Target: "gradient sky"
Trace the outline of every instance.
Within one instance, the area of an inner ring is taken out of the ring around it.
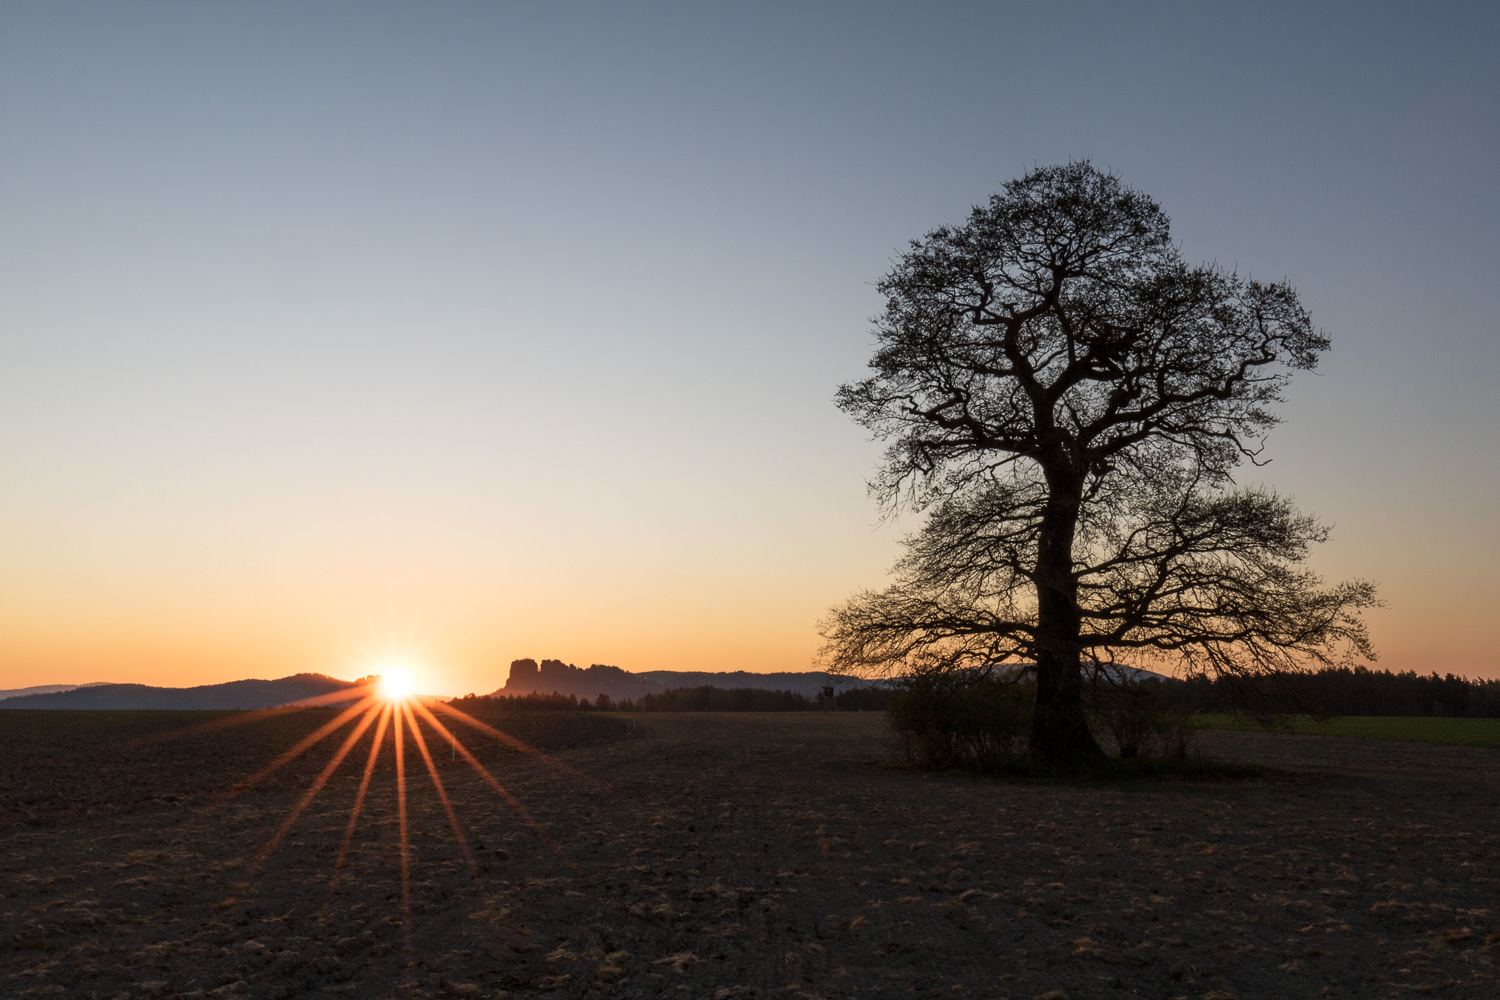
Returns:
[[[1319,374],[1295,382],[1261,477],[1337,527],[1314,563],[1327,576],[1377,579],[1388,607],[1370,616],[1382,666],[1500,676],[1490,625],[1500,587],[1499,393],[1500,17],[1492,4],[380,4],[5,4],[0,19],[0,686],[110,680],[183,685],[312,670],[350,677],[395,649],[430,663],[429,691],[493,690],[521,655],[645,669],[809,670],[821,612],[861,587],[882,585],[904,526],[879,524],[863,487],[880,453],[830,402],[837,384],[863,373],[878,280],[907,240],[951,221],[1031,166],[1088,156],[1161,202],[1187,255],[1293,283],[1334,345]]]

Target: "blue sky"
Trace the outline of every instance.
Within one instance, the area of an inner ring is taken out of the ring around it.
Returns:
[[[0,14],[0,664],[17,683],[266,676],[290,667],[348,674],[372,648],[409,644],[451,688],[482,689],[515,656],[550,656],[636,668],[797,670],[808,666],[822,609],[883,579],[902,526],[878,526],[862,485],[880,453],[829,402],[837,383],[861,375],[879,278],[908,239],[951,221],[1032,165],[1088,156],[1161,202],[1187,255],[1294,283],[1335,346],[1318,374],[1295,384],[1263,478],[1337,526],[1316,562],[1329,576],[1378,579],[1390,606],[1371,618],[1387,666],[1500,675],[1482,625],[1497,594],[1497,290],[1500,16],[1488,5],[886,4],[319,4],[8,4]]]

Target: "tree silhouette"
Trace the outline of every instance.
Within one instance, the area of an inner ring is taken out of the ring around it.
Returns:
[[[1357,581],[1329,587],[1299,564],[1328,531],[1273,491],[1236,486],[1231,473],[1246,459],[1256,464],[1284,385],[1295,370],[1312,370],[1329,342],[1313,325],[1289,283],[1261,283],[1210,265],[1188,266],[1170,239],[1169,220],[1152,200],[1084,161],[1032,170],[973,211],[965,226],[938,228],[910,245],[878,287],[886,299],[868,379],[840,387],[837,405],[891,446],[871,488],[887,514],[904,508],[927,514],[884,591],[859,593],[824,619],[825,657],[833,670],[869,675],[1021,665],[1037,682],[1031,752],[1052,764],[1101,755],[1083,713],[1083,672],[1088,664],[1178,662],[1192,672],[1240,676],[1373,655],[1359,611],[1376,603],[1372,584]]]

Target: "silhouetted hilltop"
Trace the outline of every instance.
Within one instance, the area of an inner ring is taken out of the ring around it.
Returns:
[[[80,684],[40,685],[15,689],[0,689],[0,701],[32,695],[49,694],[74,690],[81,687],[98,686],[98,682],[91,684]]]
[[[2,709],[50,709],[203,710],[264,709],[336,692],[352,687],[352,683],[318,674],[303,673],[274,680],[253,679],[186,688],[155,687],[137,684],[101,684],[64,691],[9,698],[0,703]]]
[[[615,666],[595,664],[582,668],[556,660],[545,659],[540,662],[527,658],[513,661],[506,684],[493,694],[556,693],[591,699],[603,694],[616,701],[632,700],[678,688],[715,687],[725,689],[749,689],[792,692],[810,698],[816,697],[822,687],[836,683],[833,676],[824,672],[781,672],[775,673],[668,671],[663,670],[634,673]],[[837,680],[841,687],[848,685],[848,680],[841,678]]]

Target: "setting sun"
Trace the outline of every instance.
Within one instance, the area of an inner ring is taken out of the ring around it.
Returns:
[[[414,691],[414,684],[411,671],[403,667],[393,667],[387,669],[382,675],[379,683],[382,695],[388,700],[398,700],[411,695]]]

